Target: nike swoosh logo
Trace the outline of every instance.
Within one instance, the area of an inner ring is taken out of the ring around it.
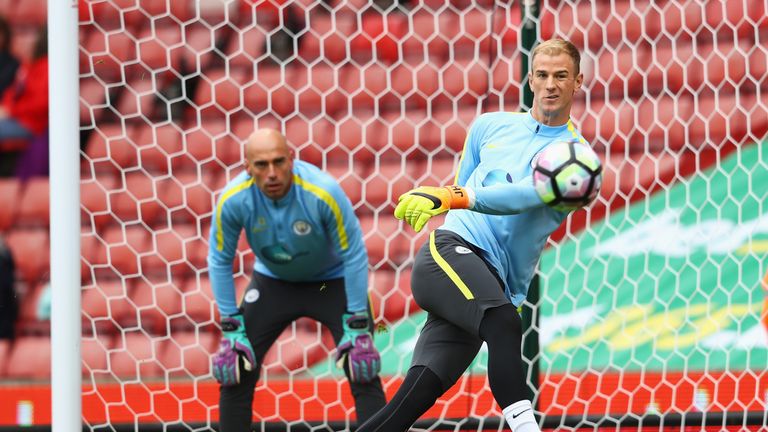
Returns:
[[[441,201],[435,197],[424,193],[418,192],[414,192],[413,195],[420,196],[429,199],[433,204],[433,210],[440,208],[441,204]]]
[[[515,413],[512,414],[512,418],[514,419],[518,417],[524,413],[531,410],[530,408],[528,409],[526,409],[520,412],[515,414]]]

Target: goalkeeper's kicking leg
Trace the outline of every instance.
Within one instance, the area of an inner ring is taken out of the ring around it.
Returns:
[[[493,269],[481,257],[483,252],[451,232],[438,230],[432,233],[429,240],[417,254],[412,273],[412,290],[417,303],[430,314],[417,343],[411,368],[401,388],[386,407],[362,427],[359,431],[405,431],[425,412],[444,391],[454,384],[474,358],[484,340],[487,344],[489,352],[488,371],[492,392],[514,432],[539,431],[530,401],[525,400],[525,387],[520,345],[522,334],[521,320],[514,305],[504,295],[503,285]]]
[[[523,399],[525,387],[520,348],[521,334],[520,320],[515,308],[511,304],[490,309],[486,312],[480,327],[480,338],[475,337],[456,326],[431,314],[428,320],[418,342],[415,355],[422,359],[415,362],[430,363],[432,368],[441,370],[442,378],[428,366],[414,365],[409,370],[401,386],[388,404],[360,428],[357,432],[388,431],[407,431],[419,417],[432,407],[438,398],[451,387],[466,369],[478,352],[483,340],[487,343],[489,352],[488,359],[488,373],[492,392],[514,432],[539,431],[530,401]]]

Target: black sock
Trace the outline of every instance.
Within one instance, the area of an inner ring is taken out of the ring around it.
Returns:
[[[493,308],[486,311],[480,326],[480,336],[488,345],[488,374],[490,386],[495,399],[502,409],[516,402],[525,398],[525,379],[521,353],[522,323],[516,308],[511,304]]]
[[[407,431],[421,415],[433,406],[435,402],[443,393],[442,382],[436,374],[426,367],[422,366],[414,366],[408,372],[402,384],[390,402],[360,427],[356,432],[394,432]]]

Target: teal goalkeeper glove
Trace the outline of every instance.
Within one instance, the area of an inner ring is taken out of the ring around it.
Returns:
[[[459,186],[453,185],[452,186],[436,187],[423,186],[414,189],[400,196],[394,214],[397,219],[404,219],[417,233],[421,230],[431,217],[444,213],[451,209],[465,209],[470,208],[471,200],[468,190]]]
[[[343,369],[344,363],[348,360],[349,373],[348,377],[350,382],[361,383],[368,383],[377,378],[381,368],[381,362],[380,355],[376,349],[369,328],[369,320],[368,315],[365,311],[343,315],[342,320],[344,334],[337,347],[336,362],[338,367]]]
[[[234,315],[223,317],[221,321],[222,333],[219,352],[213,357],[212,371],[215,378],[222,386],[232,386],[240,383],[240,362],[246,371],[251,371],[256,364],[255,353],[245,331],[245,327],[243,315],[239,313]]]

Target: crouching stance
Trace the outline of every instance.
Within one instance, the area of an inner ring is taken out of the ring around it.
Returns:
[[[358,422],[365,421],[386,403],[378,373],[381,367],[380,357],[372,341],[373,322],[369,310],[367,290],[368,266],[361,229],[350,202],[334,179],[311,164],[294,160],[284,136],[275,130],[263,129],[254,132],[247,141],[245,149],[245,170],[227,185],[219,198],[213,215],[208,262],[214,296],[221,315],[222,337],[219,350],[213,360],[213,375],[220,383],[220,431],[225,432],[251,431],[253,397],[263,358],[283,330],[298,318],[308,317],[318,321],[329,329],[337,345],[336,360],[347,376],[355,403]],[[232,265],[242,231],[256,257],[252,279],[239,306],[236,302]]]

